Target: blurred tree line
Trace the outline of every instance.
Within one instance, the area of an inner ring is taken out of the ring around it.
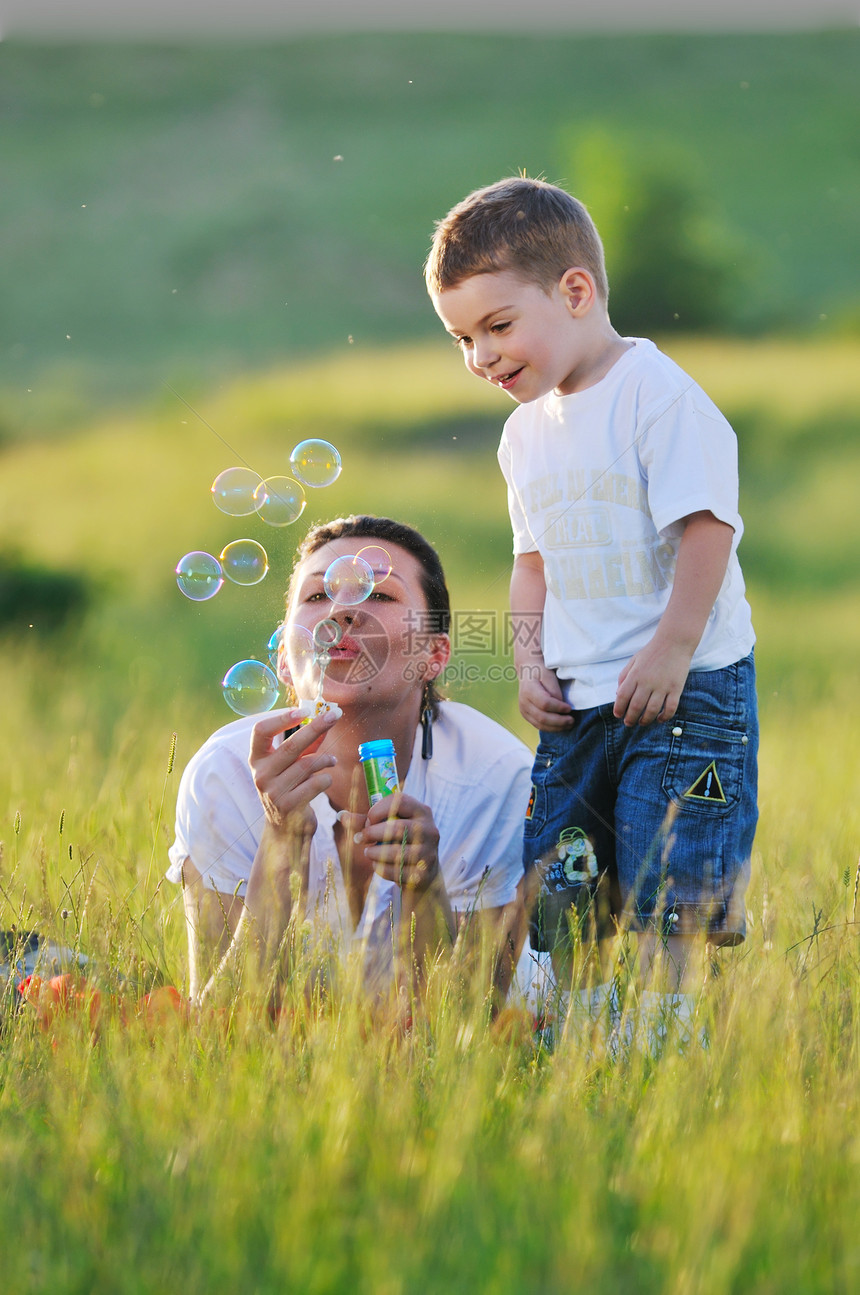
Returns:
[[[750,287],[755,272],[754,257],[737,231],[733,230],[710,190],[703,167],[695,155],[678,144],[666,140],[654,141],[646,148],[624,134],[597,129],[577,138],[571,149],[571,170],[578,190],[588,194],[588,206],[604,241],[610,286],[612,319],[623,334],[645,336],[669,332],[734,331],[743,317],[738,305]]]
[[[81,619],[93,600],[95,592],[92,580],[81,572],[56,568],[29,558],[13,547],[0,550],[0,635],[26,634],[31,631],[37,635],[52,634]]]

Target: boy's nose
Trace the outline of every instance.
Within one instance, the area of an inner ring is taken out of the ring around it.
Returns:
[[[499,354],[491,338],[474,341],[472,352],[472,363],[475,368],[487,369],[499,360]]]

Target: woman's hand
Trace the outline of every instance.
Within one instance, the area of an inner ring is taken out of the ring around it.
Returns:
[[[439,862],[439,834],[430,808],[398,790],[374,804],[364,819],[355,814],[340,814],[341,821],[359,829],[354,840],[381,877],[396,884],[401,892],[400,926],[397,935],[400,985],[411,983],[413,992],[421,992],[427,964],[442,950],[454,946],[456,929]]]
[[[330,713],[314,718],[276,746],[274,739],[299,721],[299,715],[293,708],[272,713],[257,722],[252,731],[249,762],[266,821],[250,872],[242,910],[229,948],[198,1000],[210,994],[239,949],[247,946],[258,980],[271,991],[269,981],[273,967],[283,955],[283,940],[292,912],[294,875],[298,877],[297,897],[301,903],[306,890],[310,845],[318,823],[309,803],[332,784],[329,769],[337,763],[334,756],[318,750],[326,731],[337,721]]]
[[[288,709],[270,714],[255,724],[252,733],[249,761],[255,785],[263,807],[269,827],[276,833],[301,831],[302,835],[312,834],[316,827],[316,819],[309,805],[312,800],[330,787],[332,779],[327,770],[336,765],[336,757],[318,750],[326,733],[337,720],[330,712],[314,718],[276,746],[275,738],[298,721],[296,710]]]
[[[364,847],[365,855],[380,876],[398,885],[401,889],[417,893],[424,893],[439,878],[439,860],[438,856],[439,834],[430,808],[398,790],[374,804],[364,818],[355,814],[349,815],[350,824],[357,829],[355,840],[357,845]]]

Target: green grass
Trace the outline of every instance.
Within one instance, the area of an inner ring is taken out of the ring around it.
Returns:
[[[744,558],[757,627],[762,710],[761,817],[748,900],[749,933],[701,1001],[711,1047],[660,1059],[589,1060],[582,1051],[538,1054],[521,1031],[489,1032],[479,1005],[459,1002],[439,969],[427,1024],[403,1040],[372,1032],[348,994],[318,1018],[301,1013],[275,1030],[236,1000],[228,1016],[150,1032],[134,1012],[140,988],[186,982],[184,931],[179,895],[162,881],[179,772],[202,738],[229,717],[216,683],[233,659],[261,649],[276,618],[290,554],[306,522],[349,509],[386,511],[423,527],[442,551],[458,610],[506,607],[509,538],[493,447],[507,403],[469,380],[443,342],[397,352],[364,350],[208,390],[179,388],[214,432],[167,390],[153,405],[45,444],[7,446],[0,485],[3,526],[33,558],[88,573],[102,592],[82,626],[53,637],[26,633],[0,642],[4,735],[0,756],[0,926],[34,926],[90,953],[126,1008],[107,1005],[96,1039],[80,1016],[57,1020],[45,1033],[22,1011],[0,1039],[0,1250],[8,1290],[231,1292],[620,1292],[728,1295],[853,1291],[858,1281],[860,989],[856,887],[860,815],[856,794],[860,604],[850,562],[859,534],[852,494],[858,370],[850,347],[683,340],[671,349],[738,422],[744,464]],[[245,528],[219,515],[207,496],[214,475],[240,458],[267,472],[283,470],[290,448],[306,431],[330,435],[344,455],[342,479],[313,498],[299,525],[276,533],[254,519],[248,531],[269,544],[274,570],[255,590],[226,589],[210,605],[191,606],[176,591],[171,568],[188,547],[218,547]],[[485,683],[460,693],[524,734],[510,686]]]
[[[10,1290],[155,1291],[179,1279],[188,1291],[447,1291],[823,1292],[853,1290],[857,1277],[860,980],[852,905],[858,822],[853,786],[856,761],[839,706],[798,711],[766,702],[762,822],[749,901],[750,933],[702,1004],[712,1046],[686,1056],[590,1065],[580,1052],[538,1057],[519,1035],[498,1037],[449,1001],[431,1011],[428,1026],[402,1041],[361,1034],[362,1016],[349,1000],[295,1034],[286,1024],[276,1031],[238,1009],[226,1031],[217,1021],[150,1032],[133,1016],[125,1025],[110,1011],[95,1041],[80,1018],[58,1021],[47,1035],[20,1015],[0,1048],[0,1145],[4,1272]],[[80,913],[81,942],[109,964],[182,981],[182,930],[175,901],[144,889],[168,756],[153,719],[141,727],[131,722],[125,748],[97,754],[85,743],[70,763],[63,743],[43,748],[43,791],[15,836],[9,825],[3,864],[4,897],[17,907],[26,882],[42,926],[74,938]],[[66,804],[62,834],[55,809]]]

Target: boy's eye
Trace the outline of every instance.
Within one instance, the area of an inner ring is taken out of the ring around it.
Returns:
[[[510,321],[501,321],[492,325],[490,331],[494,333],[500,333],[505,331],[510,325]]]
[[[460,350],[471,346],[471,338],[465,336],[454,338],[453,343],[456,349]]]

